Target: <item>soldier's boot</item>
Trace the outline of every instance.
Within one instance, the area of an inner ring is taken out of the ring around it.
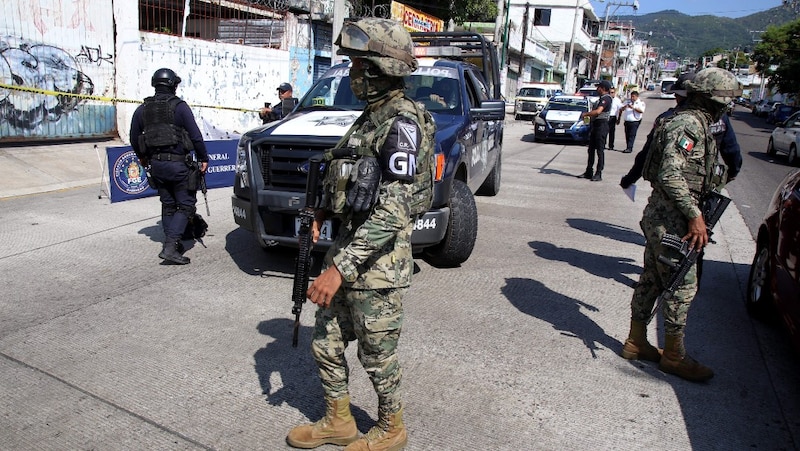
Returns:
[[[602,181],[602,171],[599,170],[594,173],[595,174],[591,177],[591,181]]]
[[[586,170],[582,176],[583,178],[590,179],[593,177],[593,169],[589,167]]]
[[[315,448],[325,444],[330,444],[342,446],[350,444],[358,439],[358,432],[355,421],[350,410],[350,400],[349,395],[338,399],[326,398],[326,416],[314,423],[297,426],[290,431],[286,438],[287,443],[293,447],[307,449]]]
[[[643,360],[655,362],[659,362],[663,351],[649,343],[647,339],[647,325],[642,322],[631,320],[631,325],[629,335],[622,349],[621,356],[626,359],[631,360]]]
[[[177,249],[180,254],[182,254],[185,252],[185,248],[182,242],[178,240],[177,245]],[[165,251],[166,245],[162,247],[162,251],[159,253],[158,257],[165,260],[166,256]]]
[[[665,347],[659,363],[659,369],[664,372],[669,373],[690,381],[697,382],[703,382],[711,379],[714,375],[713,370],[701,364],[692,358],[686,353],[683,342],[683,334],[678,335],[665,335]]]
[[[345,448],[345,451],[398,451],[403,449],[407,443],[407,432],[402,420],[402,407],[398,412],[391,414],[379,412],[378,424],[372,428],[363,436],[359,440],[352,443]]]
[[[174,264],[183,265],[190,263],[190,259],[181,254],[180,250],[183,246],[180,240],[173,240],[167,239],[164,244],[161,253],[158,255],[165,260]]]

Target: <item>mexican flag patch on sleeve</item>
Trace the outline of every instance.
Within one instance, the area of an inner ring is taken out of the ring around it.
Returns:
[[[687,153],[692,151],[693,147],[694,147],[695,143],[694,141],[685,136],[683,137],[682,137],[678,143],[678,146]]]

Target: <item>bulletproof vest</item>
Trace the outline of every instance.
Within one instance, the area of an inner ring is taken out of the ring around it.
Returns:
[[[157,98],[153,96],[145,99],[143,113],[144,127],[143,136],[146,153],[150,154],[159,149],[174,148],[177,144],[182,143],[184,152],[193,151],[193,145],[185,129],[175,124],[175,108],[183,101],[176,96]]]
[[[713,136],[715,140],[718,149],[719,149],[727,129],[726,125],[722,118],[714,123],[710,125],[709,130]]]
[[[323,183],[328,208],[337,215],[344,212],[346,195],[352,181],[350,176],[357,159],[363,156],[377,157],[374,147],[375,142],[383,142],[390,130],[392,121],[385,121],[377,126],[369,121],[368,114],[364,113],[336,145],[336,147],[325,152],[325,158],[329,163],[326,169]],[[432,205],[435,164],[434,164],[435,126],[433,116],[414,101],[403,102],[414,106],[414,112],[402,108],[395,112],[395,116],[404,116],[418,123],[423,134],[420,150],[416,163],[416,170],[413,179],[413,198],[409,208],[412,216],[418,216],[428,211]]]
[[[704,158],[702,162],[692,159],[683,173],[690,190],[701,195],[716,187],[717,171],[717,149],[714,138],[706,125],[700,133],[702,141],[695,142],[695,146],[704,146]],[[643,174],[644,179],[652,182],[657,180],[663,157],[663,151],[655,151],[652,146],[646,157]],[[680,110],[676,109],[672,115],[664,119],[654,137],[654,142],[666,142],[669,138],[666,134],[667,125],[677,117]],[[698,110],[682,110],[695,116],[701,124],[706,124],[706,119]]]
[[[608,120],[610,116],[610,112],[609,109],[603,109],[605,110],[600,113],[599,113],[595,119],[596,120]],[[599,105],[602,98],[607,96],[608,95],[604,95],[594,104],[593,108],[597,108]]]

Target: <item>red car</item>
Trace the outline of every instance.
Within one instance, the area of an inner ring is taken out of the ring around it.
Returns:
[[[758,232],[756,253],[750,270],[746,303],[748,312],[755,317],[764,318],[776,311],[781,321],[787,328],[796,349],[800,352],[800,267],[800,190],[800,169],[787,176],[780,185],[773,196]]]

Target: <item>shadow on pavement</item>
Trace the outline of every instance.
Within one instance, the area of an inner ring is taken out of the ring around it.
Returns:
[[[502,294],[521,312],[534,317],[548,322],[563,335],[580,339],[591,353],[593,358],[597,358],[595,350],[600,350],[599,344],[615,353],[620,351],[622,344],[605,333],[602,328],[580,311],[581,306],[590,311],[598,311],[596,307],[578,300],[560,294],[547,288],[544,284],[535,280],[519,278],[507,278],[505,284],[501,289]]]
[[[314,326],[301,326],[299,333],[299,344],[296,349],[291,346],[293,319],[285,318],[276,318],[260,322],[257,327],[259,333],[275,339],[254,353],[255,369],[264,395],[269,404],[275,406],[286,404],[296,409],[312,421],[316,421],[325,415],[324,393],[318,375],[318,370],[310,351],[310,342]],[[351,409],[361,432],[365,433],[376,423],[366,411],[351,403]],[[282,387],[274,391],[271,380],[277,374],[282,382]]]
[[[636,260],[629,258],[617,257],[601,255],[576,249],[558,247],[550,243],[538,241],[530,241],[529,245],[537,256],[552,261],[561,261],[599,277],[606,279],[612,279],[630,288],[638,279],[638,275],[642,270],[637,264],[631,264]],[[625,276],[625,274],[637,274],[636,279]]]
[[[645,240],[642,234],[629,228],[616,225],[604,222],[582,218],[568,218],[566,221],[569,226],[573,228],[590,234],[612,239],[622,242],[644,246]]]
[[[264,249],[257,243],[251,232],[240,228],[236,228],[226,235],[226,243],[225,248],[231,258],[244,273],[266,277],[284,277],[293,278],[295,261],[298,250],[281,246],[277,246]],[[324,253],[313,252],[313,265],[311,269],[311,276],[313,277],[319,274]]]

